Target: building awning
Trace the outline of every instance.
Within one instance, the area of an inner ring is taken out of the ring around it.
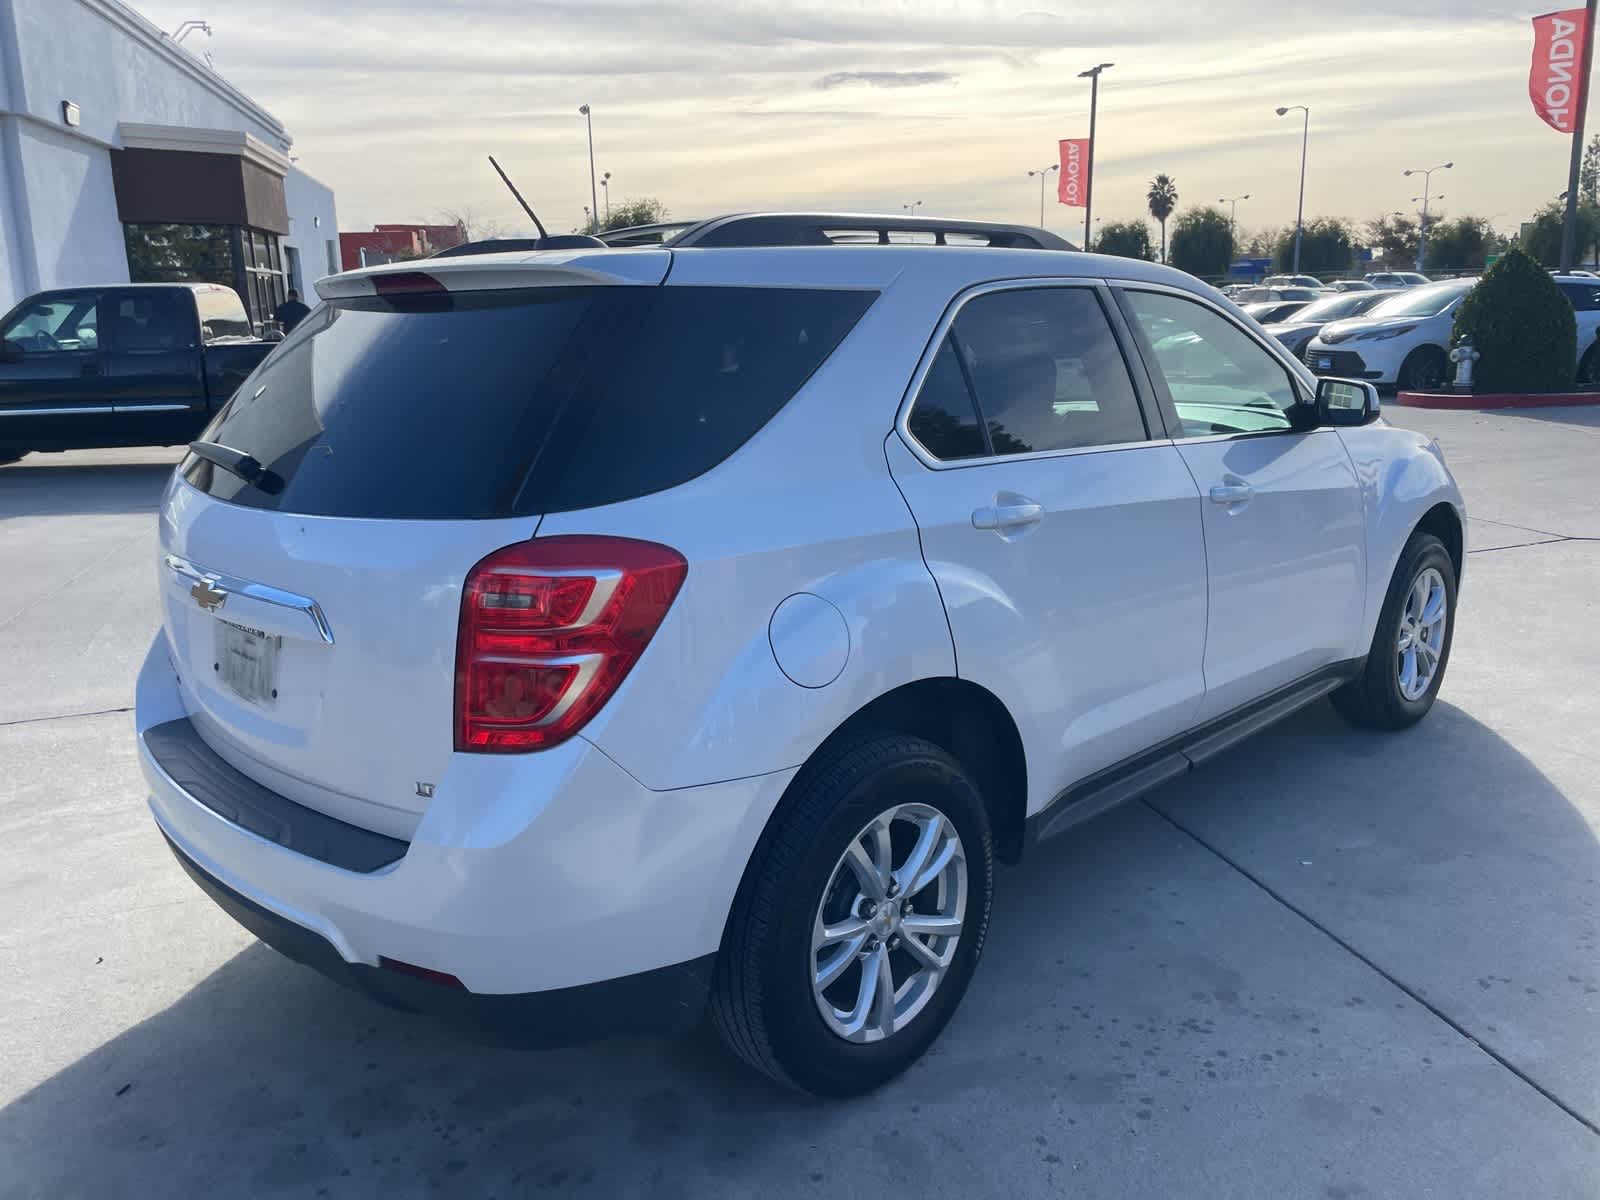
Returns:
[[[111,151],[114,190],[120,219],[124,224],[211,224],[249,226],[286,236],[290,230],[283,182],[290,162],[283,154],[243,132],[123,123],[118,129],[122,148]]]

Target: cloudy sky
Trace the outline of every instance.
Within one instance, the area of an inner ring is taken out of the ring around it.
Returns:
[[[215,36],[186,43],[212,53],[217,70],[286,122],[302,167],[336,188],[341,228],[433,218],[442,209],[466,209],[515,230],[527,223],[484,160],[494,152],[552,228],[578,226],[589,194],[582,102],[593,105],[597,168],[613,172],[612,197],[658,196],[677,217],[774,206],[888,210],[921,198],[930,213],[1036,221],[1039,187],[1025,173],[1054,161],[1056,139],[1087,134],[1089,86],[1076,73],[1103,60],[1117,64],[1102,79],[1096,211],[1109,219],[1139,215],[1149,177],[1163,171],[1175,177],[1183,205],[1249,192],[1238,219],[1247,228],[1293,222],[1299,163],[1300,117],[1276,118],[1277,105],[1308,104],[1312,110],[1307,212],[1363,219],[1410,208],[1421,187],[1401,172],[1454,159],[1457,167],[1434,178],[1447,212],[1485,215],[1506,230],[1565,187],[1566,139],[1537,122],[1526,94],[1532,16],[1551,4],[1453,0],[1441,4],[1356,0],[875,0],[272,0],[133,0],[144,15],[167,29],[192,16],[210,20]],[[1050,198],[1046,223],[1078,239],[1083,215]]]

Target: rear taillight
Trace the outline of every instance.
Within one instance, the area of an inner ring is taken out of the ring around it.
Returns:
[[[654,543],[614,537],[581,535],[544,538],[508,546],[484,558],[469,573],[464,588],[457,649],[455,749],[476,752],[523,752],[548,748],[572,736],[605,704],[637,661],[664,618],[685,578],[688,564],[675,550]]]

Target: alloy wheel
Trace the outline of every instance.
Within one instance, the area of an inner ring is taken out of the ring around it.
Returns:
[[[1442,575],[1437,569],[1430,567],[1421,572],[1412,583],[1401,614],[1396,646],[1397,683],[1402,696],[1408,701],[1415,702],[1425,695],[1437,675],[1442,659],[1448,620],[1448,595]]]
[[[968,866],[962,841],[953,823],[935,807],[911,802],[885,810],[860,830],[836,863],[814,917],[811,954],[813,996],[824,1023],[836,1036],[855,1043],[881,1042],[909,1024],[925,1008],[949,972],[961,937],[968,895]]]

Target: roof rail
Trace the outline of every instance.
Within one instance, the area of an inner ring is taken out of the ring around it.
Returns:
[[[697,223],[666,242],[667,248],[813,246],[848,244],[915,244],[926,240],[915,235],[931,235],[932,244],[1075,251],[1076,247],[1059,236],[1037,227],[986,222],[892,215],[834,213],[753,213],[721,216]]]

